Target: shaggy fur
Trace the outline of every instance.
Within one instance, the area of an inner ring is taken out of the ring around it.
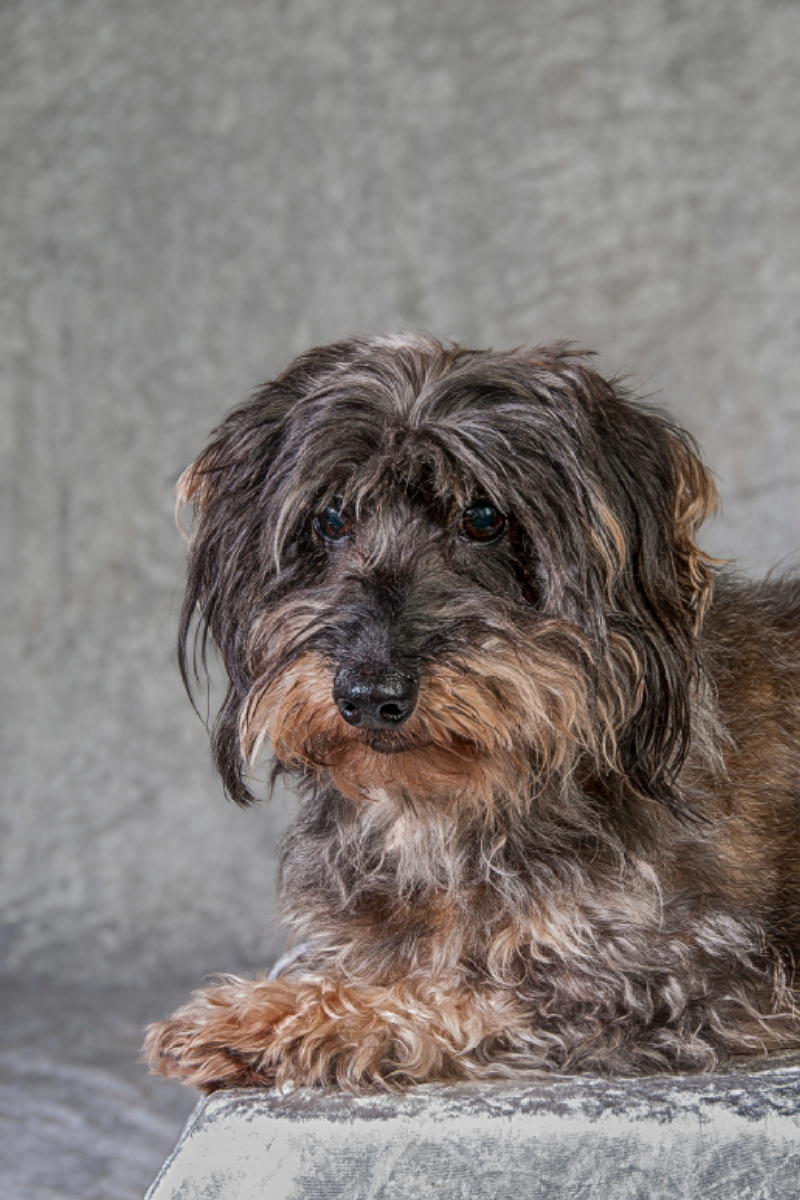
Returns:
[[[633,1072],[712,1069],[727,1058],[800,1043],[792,960],[800,944],[800,712],[800,584],[789,579],[749,585],[721,571],[711,594],[716,564],[696,546],[695,531],[715,504],[715,489],[689,435],[561,345],[501,353],[471,351],[418,335],[350,340],[309,351],[225,420],[180,483],[180,498],[195,507],[180,642],[184,677],[190,680],[213,643],[230,681],[213,733],[216,762],[230,796],[250,804],[252,767],[268,740],[303,797],[282,853],[282,906],[300,947],[276,979],[223,978],[147,1034],[153,1068],[207,1090],[239,1085],[401,1086],[424,1080],[493,1078],[519,1070]]]

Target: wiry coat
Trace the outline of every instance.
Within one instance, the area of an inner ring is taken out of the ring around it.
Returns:
[[[712,1068],[727,1057],[800,1042],[792,985],[793,955],[800,946],[800,585],[791,581],[749,585],[722,574],[712,595],[713,562],[696,547],[695,531],[716,501],[713,484],[689,436],[560,345],[502,353],[470,351],[417,335],[349,340],[304,354],[225,420],[181,483],[181,497],[196,508],[181,629],[182,665],[188,679],[211,638],[230,680],[213,735],[216,761],[230,796],[249,804],[251,767],[267,740],[300,787],[301,804],[282,851],[282,906],[302,948],[276,980],[225,979],[148,1033],[153,1066],[207,1089],[240,1084],[337,1082],[350,1087],[492,1076],[518,1069],[632,1071]],[[397,728],[352,723],[340,695],[351,680],[402,683]]]

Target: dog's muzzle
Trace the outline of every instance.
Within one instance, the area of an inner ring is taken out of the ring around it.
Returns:
[[[411,715],[416,705],[418,686],[417,678],[394,669],[376,672],[369,671],[363,668],[342,668],[334,679],[333,698],[343,719],[352,726],[364,729],[396,729]]]

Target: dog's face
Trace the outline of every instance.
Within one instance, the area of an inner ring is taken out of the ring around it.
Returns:
[[[686,436],[655,412],[643,410],[560,346],[505,354],[465,351],[419,335],[405,338],[355,339],[308,352],[226,419],[180,484],[181,498],[196,505],[181,635],[182,658],[195,612],[222,656],[231,683],[215,729],[216,758],[230,795],[244,803],[252,797],[243,778],[267,738],[283,764],[329,778],[349,798],[489,806],[503,798],[557,794],[572,775],[622,782],[638,794],[668,796],[670,779],[686,750],[697,631],[710,584],[708,562],[694,545],[693,532],[714,502],[714,488]]]

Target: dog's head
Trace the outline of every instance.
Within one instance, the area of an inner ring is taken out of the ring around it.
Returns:
[[[179,484],[179,496],[195,509],[180,644],[185,679],[191,674],[191,645],[210,637],[227,670],[229,688],[214,728],[215,757],[230,796],[244,804],[253,798],[245,779],[266,738],[283,765],[330,778],[352,800],[405,796],[415,802],[492,804],[502,796],[531,799],[574,777],[674,804],[672,780],[687,750],[697,669],[696,634],[711,587],[710,561],[695,546],[694,531],[715,503],[715,489],[688,436],[657,412],[635,403],[562,345],[504,353],[476,352],[416,335],[348,340],[303,354],[224,421]]]

